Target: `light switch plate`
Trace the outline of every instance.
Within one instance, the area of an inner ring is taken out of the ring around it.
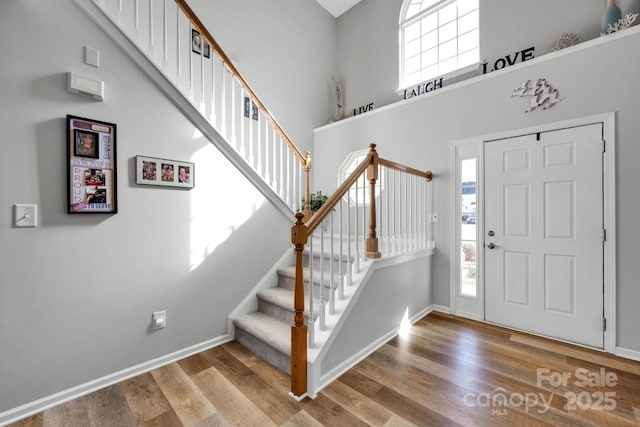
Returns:
[[[152,315],[152,327],[154,330],[161,329],[166,327],[166,311],[157,311],[159,312],[154,312]]]
[[[37,205],[33,204],[15,204],[14,207],[14,227],[37,227]]]

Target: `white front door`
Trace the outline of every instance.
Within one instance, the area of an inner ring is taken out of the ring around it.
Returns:
[[[485,225],[484,229],[485,257],[485,317],[487,321],[539,334],[600,348],[603,344],[603,223],[602,124],[596,124],[487,142],[484,146],[485,162]]]

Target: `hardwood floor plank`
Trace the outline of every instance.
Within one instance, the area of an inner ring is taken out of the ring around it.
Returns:
[[[383,427],[417,427],[416,424],[412,423],[396,414],[395,413]]]
[[[176,362],[179,363],[178,364],[188,376],[192,376],[198,373],[210,368],[214,366],[214,362],[209,358],[204,357],[201,352]]]
[[[231,342],[224,346],[227,351],[246,366],[253,372],[279,392],[285,395],[289,393],[291,385],[290,377],[267,362],[260,358],[237,342]]]
[[[346,427],[367,426],[367,424],[359,419],[344,407],[330,399],[321,392],[314,400],[306,399],[300,403],[306,412],[325,426],[342,426]]]
[[[372,398],[390,410],[397,414],[402,414],[403,418],[417,425],[427,427],[431,426],[438,427],[461,426],[450,418],[435,411],[411,399],[404,395],[384,386]]]
[[[129,409],[126,399],[120,385],[114,385],[79,398],[60,406],[49,409],[44,412],[44,427],[53,426],[78,427],[109,425],[126,427],[136,425],[133,415]]]
[[[208,357],[215,361],[215,365],[219,372],[223,375],[263,412],[269,416],[275,424],[280,424],[286,421],[300,411],[300,406],[287,395],[280,393],[227,351],[223,346],[219,346],[202,353],[204,357]]]
[[[387,423],[393,415],[393,413],[376,402],[372,400],[355,390],[349,387],[341,381],[335,381],[322,390],[322,394],[348,410],[361,420],[370,425],[377,426],[381,426]]]
[[[383,388],[383,385],[373,380],[372,379],[357,372],[352,369],[344,374],[338,378],[338,381],[342,382],[351,388],[355,390],[368,397],[375,395],[379,390]]]
[[[184,426],[191,426],[217,413],[216,409],[202,393],[177,363],[173,363],[152,371],[151,374],[155,380],[173,409]]]
[[[11,424],[12,427],[44,427],[44,413],[40,413],[36,414],[27,418],[20,420],[15,423]]]
[[[268,417],[239,390],[222,375],[217,369],[212,367],[191,377],[194,382],[202,392],[213,404],[217,409],[219,413],[226,421],[232,425],[236,425],[275,426],[277,425]]]
[[[142,424],[166,412],[171,410],[171,406],[165,397],[157,384],[151,374],[147,373],[130,379],[122,383],[122,389],[130,409],[137,424]]]
[[[314,418],[305,411],[301,410],[288,420],[281,425],[281,427],[323,427],[323,424]]]
[[[169,426],[176,427],[183,427],[184,425],[178,416],[172,408],[170,410],[155,417],[147,421],[138,424],[139,427],[165,427]]]
[[[231,424],[222,416],[223,415],[219,413],[214,415],[198,423],[193,427],[230,427],[234,425]],[[249,423],[244,425],[250,425]]]

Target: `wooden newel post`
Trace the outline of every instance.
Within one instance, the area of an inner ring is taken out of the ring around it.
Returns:
[[[370,186],[370,210],[369,233],[366,244],[367,246],[366,254],[368,258],[380,258],[381,254],[378,249],[378,239],[376,235],[376,206],[375,201],[376,197],[375,192],[375,186],[378,178],[379,162],[378,154],[375,148],[376,144],[370,144],[370,149],[371,161],[367,169],[367,176]]]
[[[312,215],[310,204],[311,199],[310,194],[310,179],[309,179],[311,167],[312,162],[311,161],[310,153],[307,151],[305,154],[305,162],[304,166],[305,172],[305,196],[304,200],[305,200],[303,209],[304,217],[304,222],[308,222]]]
[[[303,220],[305,213],[299,212],[295,215],[297,220],[292,229],[292,242],[295,247],[295,257],[296,261],[295,274],[294,305],[295,312],[294,317],[294,323],[291,327],[291,391],[294,396],[303,396],[307,391],[307,326],[304,322],[304,292],[303,269],[303,251],[308,239],[308,230]]]

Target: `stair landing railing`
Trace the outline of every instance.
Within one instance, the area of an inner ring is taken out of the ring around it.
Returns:
[[[237,68],[185,0],[91,0],[111,20],[190,102],[212,126],[293,212],[303,210],[307,219],[311,216],[308,188],[311,160],[308,151],[304,154],[299,150]]]
[[[378,157],[375,144],[371,144],[367,156],[309,220],[302,211],[295,214],[296,220],[291,231],[295,255],[294,319],[291,328],[291,394],[298,399],[307,393],[307,349],[316,347],[316,336],[327,329],[325,319],[327,315],[336,313],[336,302],[345,298],[345,286],[353,285],[353,273],[360,271],[361,263],[366,259],[372,259],[427,249],[429,245],[427,183],[431,182],[433,175],[431,171],[421,171]],[[309,300],[308,325],[305,323],[305,293]],[[303,261],[306,248],[307,264]]]

